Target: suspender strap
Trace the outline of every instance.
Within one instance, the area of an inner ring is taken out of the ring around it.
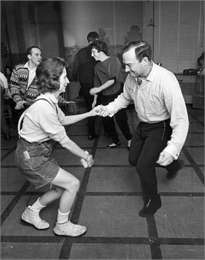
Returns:
[[[35,100],[33,104],[24,111],[20,118],[18,122],[18,134],[21,129],[23,124],[23,120],[26,113],[31,106],[36,102],[40,100],[44,100],[48,102],[51,106],[53,106],[47,99],[43,98],[38,98],[40,99]],[[56,110],[57,112],[57,107]]]

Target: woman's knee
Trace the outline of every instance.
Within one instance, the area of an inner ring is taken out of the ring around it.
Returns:
[[[74,176],[70,173],[65,171],[66,170],[60,169],[58,174],[55,179],[54,179],[52,183],[56,186],[57,186],[64,189],[64,190],[68,190],[70,192],[77,192],[80,186],[80,181]]]
[[[79,190],[80,186],[80,181],[76,178],[74,182],[73,183],[73,189],[77,192]]]
[[[60,197],[64,191],[64,189],[60,187],[56,186],[53,186],[53,189]]]
[[[75,178],[71,181],[73,182],[68,182],[66,186],[66,188],[69,192],[76,193],[77,193],[80,187],[80,181],[76,178]]]

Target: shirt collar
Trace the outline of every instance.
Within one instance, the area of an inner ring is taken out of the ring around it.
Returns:
[[[24,68],[28,68],[29,70],[28,63],[29,62],[25,63]]]
[[[153,66],[151,71],[147,78],[146,79],[146,80],[151,81],[153,81],[156,73],[156,65],[153,61]]]
[[[36,70],[37,67],[35,67],[32,69],[29,68],[28,61],[24,66],[24,68],[26,68],[30,71],[32,72]]]
[[[154,80],[156,73],[157,69],[157,65],[152,61],[153,62],[153,66],[151,71],[147,78],[143,79],[139,77],[132,77],[132,76],[128,74],[129,75],[131,79],[133,79],[137,82],[138,86],[141,86],[142,82],[146,80],[149,81],[154,81]]]

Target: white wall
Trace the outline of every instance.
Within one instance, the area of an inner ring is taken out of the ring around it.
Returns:
[[[99,32],[99,28],[103,28],[105,33],[105,37],[109,38],[110,45],[124,45],[125,41],[124,37],[125,37],[130,30],[131,25],[138,25],[142,34],[143,16],[143,1],[62,1],[61,4],[62,17],[64,37],[64,43],[65,47],[69,47],[75,45],[83,46],[87,45],[86,35],[91,31]]]
[[[197,67],[197,59],[201,54],[204,50],[204,1],[156,1],[154,5],[155,8],[154,13],[155,14],[154,21],[155,26],[154,29],[154,60],[157,62],[161,62],[163,66],[167,68],[176,73],[182,73],[184,69],[195,68]],[[149,3],[146,3],[144,9],[148,8]]]

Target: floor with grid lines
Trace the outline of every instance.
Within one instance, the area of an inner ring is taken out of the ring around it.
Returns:
[[[185,166],[172,181],[166,179],[165,169],[157,168],[158,186],[162,201],[162,206],[153,217],[142,218],[137,214],[143,205],[140,183],[135,168],[129,165],[127,143],[117,127],[122,146],[112,149],[105,149],[106,144],[111,143],[111,139],[105,137],[100,116],[96,121],[96,131],[99,137],[91,141],[87,137],[87,121],[84,120],[66,128],[69,137],[81,147],[93,154],[95,161],[92,168],[83,169],[78,158],[64,149],[59,144],[55,144],[53,154],[60,166],[80,179],[81,186],[71,213],[71,222],[87,226],[87,233],[81,237],[75,238],[55,236],[52,229],[56,219],[59,200],[48,206],[41,211],[41,216],[52,225],[48,230],[40,231],[31,226],[22,223],[20,217],[28,200],[37,198],[50,187],[45,187],[37,190],[22,177],[16,168],[14,158],[17,136],[16,129],[12,129],[12,138],[8,142],[1,138],[1,259],[143,259],[204,259],[204,128],[204,109],[193,109],[191,105],[187,105],[190,123],[188,136],[180,157],[185,162]],[[139,121],[132,106],[127,109],[130,128],[134,130]],[[86,111],[82,106],[80,112]]]

